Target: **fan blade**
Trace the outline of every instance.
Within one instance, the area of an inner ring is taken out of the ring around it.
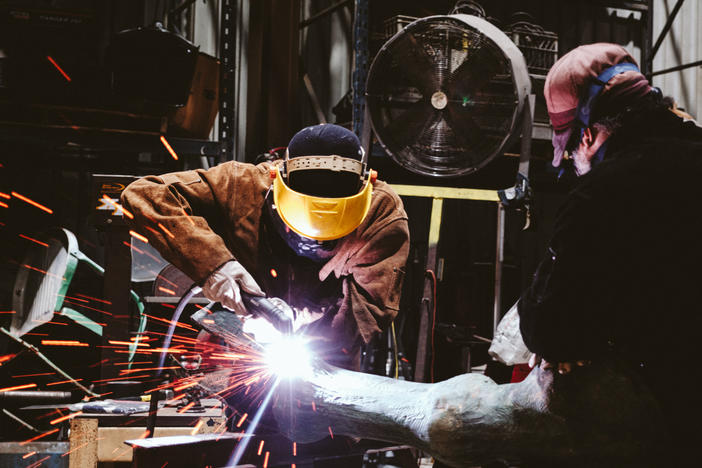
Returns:
[[[502,67],[500,63],[495,61],[495,58],[491,56],[485,56],[481,49],[480,53],[474,54],[463,62],[454,71],[449,78],[446,88],[450,99],[454,99],[461,98],[472,95],[480,90],[496,75],[501,71]]]
[[[413,104],[404,112],[383,128],[383,133],[391,137],[397,145],[402,147],[416,140],[426,126],[433,110],[427,99],[423,99]]]
[[[458,103],[449,102],[445,110],[447,111],[445,117],[455,136],[457,143],[467,149],[473,148],[482,138],[482,132],[480,128],[469,114]]]
[[[404,34],[407,39],[403,42],[408,45],[406,48],[402,47],[395,48],[398,52],[398,62],[402,71],[395,70],[396,73],[403,73],[410,78],[412,84],[415,84],[422,92],[426,96],[431,96],[435,91],[439,90],[439,84],[434,75],[435,65],[434,61],[428,56],[425,50],[420,44],[412,33],[408,32]]]

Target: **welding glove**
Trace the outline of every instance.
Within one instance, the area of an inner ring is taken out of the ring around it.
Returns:
[[[209,276],[202,287],[202,291],[206,298],[214,302],[218,302],[224,307],[233,311],[239,315],[247,315],[249,314],[245,307],[241,297],[241,290],[253,295],[261,296],[265,296],[265,294],[253,278],[239,262],[231,260],[218,269]]]

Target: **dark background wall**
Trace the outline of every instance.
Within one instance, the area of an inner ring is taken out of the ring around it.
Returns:
[[[67,1],[0,2],[0,48],[39,55],[50,53],[75,69],[71,86],[43,60],[39,74],[23,76],[11,86],[0,86],[0,192],[16,190],[54,209],[52,216],[15,202],[11,210],[0,208],[0,310],[9,309],[13,281],[27,241],[18,234],[35,235],[52,226],[65,226],[77,234],[83,250],[100,263],[104,258],[104,243],[88,217],[95,202],[90,182],[94,173],[150,174],[199,166],[198,154],[175,161],[160,146],[128,145],[120,138],[81,140],[69,131],[56,138],[47,138],[46,130],[53,126],[102,122],[99,112],[85,113],[85,109],[123,105],[110,92],[109,76],[105,72],[105,48],[116,31],[151,24],[168,2],[74,0]],[[305,71],[318,86],[322,107],[327,110],[337,105],[328,98],[329,69],[323,67],[332,52],[326,39],[331,28],[329,18],[320,21],[310,33],[301,58],[299,41],[300,1],[281,0],[249,1],[248,74],[239,91],[247,93],[246,125],[247,141],[245,153],[236,158],[250,161],[269,148],[285,145],[292,134],[304,125],[318,123],[301,81]],[[437,290],[437,322],[468,327],[480,336],[491,337],[496,220],[496,207],[491,203],[446,201],[439,254],[445,266]],[[596,41],[612,41],[641,47],[647,24],[623,13],[609,14],[605,5],[618,2],[539,0],[484,0],[487,15],[506,25],[517,10],[530,13],[536,23],[558,34],[560,54],[580,44]],[[531,230],[523,231],[525,212],[510,212],[507,217],[503,304],[505,311],[516,299],[530,277],[545,247],[556,208],[569,187],[567,182],[557,183],[547,167],[551,149],[549,141],[535,141],[531,177],[535,192]],[[406,355],[413,360],[422,287],[424,282],[426,249],[431,202],[425,199],[404,199],[410,219],[412,243],[399,326]],[[517,161],[514,157],[503,156],[473,176],[440,181],[408,173],[379,151],[374,151],[371,163],[388,182],[480,188],[505,188],[513,183]],[[382,43],[384,21],[396,15],[423,16],[448,13],[454,1],[370,0],[371,55]],[[436,379],[446,378],[461,372],[461,347],[436,335]],[[18,7],[60,12],[75,22],[26,24],[10,14]],[[136,130],[158,131],[161,121],[148,113],[154,110],[144,107],[136,109],[146,115]],[[486,347],[477,345],[473,365],[487,362]],[[45,128],[36,131],[15,126],[16,121],[41,123]],[[347,8],[335,13],[351,29],[352,10]],[[316,1],[311,5],[314,12],[325,8],[330,2]],[[349,124],[349,115],[339,114],[339,122]]]

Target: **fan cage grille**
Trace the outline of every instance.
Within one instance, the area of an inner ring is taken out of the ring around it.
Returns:
[[[373,126],[385,150],[401,165],[414,172],[437,176],[457,176],[474,172],[491,160],[502,147],[513,129],[519,105],[510,63],[501,49],[493,40],[458,19],[443,17],[419,20],[409,25],[384,45],[372,65],[367,87],[367,98]],[[442,109],[433,106],[431,97],[437,92],[445,93],[448,104]]]

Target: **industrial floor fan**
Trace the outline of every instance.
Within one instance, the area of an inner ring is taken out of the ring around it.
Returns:
[[[370,67],[366,88],[366,101],[374,131],[382,147],[398,164],[415,173],[438,177],[453,177],[473,173],[502,153],[513,138],[519,136],[531,86],[526,63],[518,47],[497,27],[477,15],[457,14],[422,18],[411,23],[392,37],[383,45]]]

